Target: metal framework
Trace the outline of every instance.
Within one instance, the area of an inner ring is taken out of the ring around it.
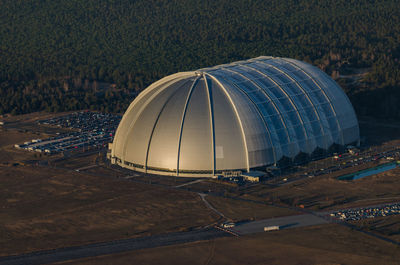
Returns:
[[[126,112],[117,130],[111,152],[112,161],[119,165],[139,171],[168,175],[183,176],[212,176],[224,171],[235,170],[249,171],[253,168],[275,164],[283,157],[293,158],[301,152],[310,154],[317,148],[325,149],[334,144],[344,145],[359,142],[359,129],[357,119],[352,106],[340,87],[322,71],[306,63],[292,59],[261,56],[257,58],[198,70],[193,72],[178,73],[157,81],[139,95],[132,103]]]

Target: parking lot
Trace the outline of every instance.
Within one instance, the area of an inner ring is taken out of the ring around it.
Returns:
[[[355,153],[351,153],[347,151],[343,153],[334,155],[318,161],[314,161],[306,165],[297,167],[292,175],[285,176],[285,174],[280,175],[276,184],[281,185],[285,185],[298,180],[334,173],[336,173],[349,168],[358,168],[359,166],[366,165],[372,162],[381,163],[387,163],[391,161],[395,161],[400,159],[400,145],[394,145],[389,148],[381,149],[370,149]]]
[[[400,156],[400,149],[397,145],[391,150],[376,152],[369,151],[362,153],[358,153],[353,155],[343,156],[335,158],[336,162],[335,165],[331,166],[327,168],[323,168],[315,172],[315,175],[320,175],[337,171],[347,168],[365,164],[369,162],[376,161],[381,159],[392,160],[397,160]]]
[[[344,221],[355,221],[363,219],[380,217],[400,214],[400,203],[393,203],[395,204],[390,204],[372,207],[361,208],[353,209],[342,210],[330,213],[330,216]]]
[[[121,119],[120,115],[109,114],[86,111],[81,111],[45,120],[38,120],[38,125],[64,128],[71,129],[71,132],[56,135],[58,136],[42,139],[32,139],[31,141],[20,144],[16,144],[15,148],[41,153],[54,154],[67,151],[82,150],[87,150],[99,148],[106,146],[108,142],[112,142],[116,129]]]

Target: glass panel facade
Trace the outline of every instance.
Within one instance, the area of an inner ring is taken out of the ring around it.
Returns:
[[[238,89],[243,93],[248,96],[251,101],[255,104],[258,111],[267,125],[266,125],[269,129],[269,133],[276,128],[287,128],[285,121],[281,115],[281,111],[277,105],[267,96],[263,90],[254,83],[251,82],[243,76],[227,69],[224,69],[217,72],[213,72],[212,74],[219,78],[224,79],[229,82],[228,86],[234,87]],[[271,136],[272,145],[275,147],[282,147],[286,143],[290,142],[289,134],[287,129],[283,129],[285,133],[284,137],[275,138]],[[284,153],[288,150],[282,150]]]
[[[286,58],[260,57],[253,59],[202,69],[195,72],[178,73],[165,78],[155,83],[135,99],[126,112],[117,130],[113,145],[112,156],[118,164],[144,171],[148,170],[165,174],[176,174],[177,170],[185,176],[211,174],[228,170],[239,170],[265,166],[275,163],[283,157],[293,158],[301,152],[310,154],[318,147],[325,149],[336,143],[342,145],[359,143],[359,129],[356,116],[348,98],[338,85],[322,71],[306,63]]]
[[[310,153],[317,147],[326,149],[333,143],[344,144],[342,129],[354,126],[356,119],[346,118],[345,114],[350,112],[355,117],[352,107],[347,98],[334,81],[314,67],[301,67],[290,60],[270,57],[270,58],[259,58],[222,66],[213,70],[213,74],[226,78],[245,93],[256,106],[266,122],[270,125],[270,133],[274,148],[280,144],[282,153],[287,156],[300,151]],[[349,103],[337,111],[333,102],[337,101]],[[358,130],[355,134],[355,140],[358,136]],[[352,138],[346,135],[347,139]],[[278,141],[273,140],[278,137]],[[287,141],[283,140],[286,136]]]

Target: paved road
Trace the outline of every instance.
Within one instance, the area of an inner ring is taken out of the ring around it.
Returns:
[[[223,231],[213,228],[209,228],[200,230],[187,232],[179,232],[153,236],[130,239],[119,240],[74,247],[61,248],[52,250],[40,251],[14,256],[0,257],[0,265],[32,265],[45,264],[76,259],[117,253],[147,248],[151,248],[170,245],[197,241],[202,240],[208,240],[220,237],[232,236],[232,235]]]
[[[45,264],[76,259],[117,253],[141,249],[150,248],[204,240],[209,240],[220,237],[225,237],[239,234],[240,235],[262,232],[265,226],[278,225],[283,229],[329,223],[325,220],[312,214],[304,214],[300,215],[268,219],[245,223],[237,226],[232,229],[233,233],[229,231],[224,231],[220,229],[210,228],[187,232],[179,232],[152,236],[137,238],[112,241],[87,245],[35,252],[13,256],[0,257],[0,265],[32,265]]]
[[[81,171],[89,169],[96,167],[98,167],[98,165],[96,164],[92,165],[91,165],[83,167],[76,169],[74,170],[77,171]]]
[[[204,198],[208,195],[203,193],[198,193],[202,200],[209,209],[210,209],[222,217],[222,218],[226,218],[223,213],[214,208],[214,207]]]
[[[178,188],[193,184],[205,181],[205,180],[203,177],[202,179],[198,179],[190,182],[188,182],[174,187],[177,188]]]
[[[95,256],[111,254],[140,249],[171,245],[210,239],[232,235],[226,232],[213,228],[209,228],[200,230],[188,232],[173,233],[133,239],[120,240],[95,244],[73,247],[44,251],[35,252],[16,256],[0,257],[0,265],[7,264],[44,264]],[[262,232],[265,226],[279,225],[281,229],[309,226],[329,223],[329,221],[308,211],[304,210],[304,214],[263,220],[245,223],[238,225],[232,229],[233,232],[240,235]],[[386,241],[391,242],[391,240],[360,230],[347,223],[343,223],[343,225],[350,226],[354,229]],[[222,216],[224,215],[210,205],[205,198],[206,194],[198,193],[207,206]],[[176,187],[167,186],[160,184],[152,184],[169,189],[176,189]],[[134,178],[129,180],[134,182]],[[239,200],[247,200],[242,198]]]
[[[245,223],[238,225],[231,229],[232,230],[240,235],[242,235],[254,233],[263,232],[264,227],[269,226],[278,226],[282,229],[294,228],[299,227],[309,226],[323,224],[327,224],[328,221],[320,217],[310,214],[303,214],[299,215],[289,216],[284,217],[274,218],[256,221],[250,222]]]

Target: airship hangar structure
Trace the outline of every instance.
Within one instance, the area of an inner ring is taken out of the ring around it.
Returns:
[[[265,56],[188,72],[177,73],[166,77],[152,84],[139,95],[131,104],[121,120],[111,147],[110,156],[112,163],[137,171],[166,175],[194,177],[211,177],[232,170],[249,172],[253,169],[275,164],[284,157],[292,159],[301,153],[310,154],[317,149],[327,149],[334,145],[343,146],[359,142],[359,126],[353,107],[342,89],[327,75],[316,67],[298,60]]]

